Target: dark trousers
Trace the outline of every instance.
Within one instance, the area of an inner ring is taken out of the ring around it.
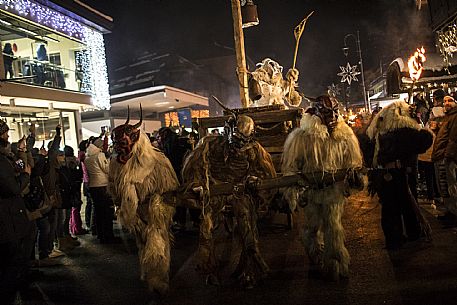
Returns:
[[[390,169],[386,172],[382,171],[378,173],[379,185],[378,196],[382,206],[381,217],[381,224],[385,237],[387,249],[392,249],[400,247],[407,235],[408,240],[417,240],[421,235],[421,228],[417,212],[417,203],[410,189],[408,181],[408,176],[403,169]],[[403,223],[406,231],[405,237],[403,230]]]
[[[113,229],[113,225],[114,209],[112,201],[107,192],[107,187],[90,187],[90,194],[92,198],[94,203],[95,215],[95,219],[97,230],[97,236],[101,242],[105,242],[114,239]]]
[[[13,70],[12,65],[13,64],[4,64],[5,68],[5,78],[10,78],[14,78]],[[9,73],[9,77],[8,77],[8,73]]]
[[[427,199],[432,200],[435,198],[440,197],[439,195],[439,191],[437,181],[435,174],[435,167],[433,162],[419,161],[418,163],[419,167],[419,171],[421,176],[425,180],[426,184],[427,192]]]
[[[42,259],[47,258],[50,253],[49,244],[51,243],[49,242],[50,236],[50,225],[49,220],[47,216],[45,216],[37,220],[38,236],[37,238],[38,244],[39,259]]]
[[[54,241],[55,241],[57,237],[58,219],[57,209],[53,208],[48,214],[49,227],[48,244],[48,248],[49,254],[54,248]]]
[[[87,182],[86,181],[83,185],[83,192],[84,196],[86,196],[85,219],[85,223],[87,228],[91,230],[93,234],[96,232],[95,213],[93,205],[93,200],[90,194],[89,187]]]

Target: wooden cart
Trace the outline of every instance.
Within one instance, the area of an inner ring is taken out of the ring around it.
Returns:
[[[249,116],[254,120],[256,127],[255,139],[269,152],[273,160],[277,174],[281,177],[281,160],[284,143],[288,135],[294,128],[299,127],[300,122],[303,112],[303,108],[286,109],[281,105],[273,105],[261,107],[233,109],[232,111],[238,114],[244,114]],[[193,123],[194,129],[198,130],[200,138],[207,136],[209,128],[223,127],[225,122],[229,117],[226,112],[224,116],[203,118],[194,118]],[[287,225],[290,230],[293,225],[292,214],[288,211],[284,211],[287,215]]]

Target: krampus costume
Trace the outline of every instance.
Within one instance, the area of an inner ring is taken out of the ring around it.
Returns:
[[[335,281],[348,276],[349,254],[344,243],[344,230],[341,220],[345,198],[350,187],[359,189],[363,186],[356,170],[362,168],[362,157],[358,141],[352,130],[342,119],[338,114],[338,102],[325,95],[317,98],[313,106],[307,109],[300,123],[300,127],[291,132],[284,145],[282,165],[282,171],[284,175],[291,175],[301,171],[306,181],[306,186],[302,187],[296,186],[287,188],[284,193],[292,211],[297,208],[297,204],[304,209],[305,218],[304,239],[305,248],[310,260],[309,277],[322,277],[326,279]]]
[[[234,231],[234,236],[241,246],[241,255],[234,276],[238,277],[246,288],[250,288],[261,278],[265,276],[269,268],[261,256],[258,246],[257,213],[259,206],[267,204],[273,192],[259,192],[251,191],[244,187],[250,183],[255,182],[257,178],[270,178],[276,175],[271,157],[265,149],[257,142],[253,140],[254,128],[254,121],[249,117],[244,115],[234,116],[226,122],[223,136],[217,136],[211,135],[203,138],[198,145],[185,160],[182,174],[183,178],[183,183],[188,189],[202,186],[203,192],[202,221],[200,227],[200,238],[198,252],[199,263],[197,268],[207,277],[207,281],[218,282],[216,257],[213,233],[225,216],[225,211],[229,210],[233,212],[237,225]],[[234,186],[232,194],[211,194],[215,186],[229,183]]]
[[[373,188],[377,193],[382,207],[381,224],[385,236],[386,248],[392,250],[400,248],[405,241],[415,241],[422,237],[429,239],[431,230],[424,217],[422,216],[414,196],[417,176],[417,155],[424,152],[432,145],[433,137],[431,131],[422,128],[414,118],[416,117],[414,107],[402,101],[397,101],[382,109],[374,119],[367,130],[367,134],[375,145],[373,160],[373,171],[371,177]],[[403,226],[405,229],[406,237],[403,231]]]
[[[152,146],[146,134],[140,131],[141,121],[134,125],[129,125],[129,118],[126,123],[115,128],[112,133],[114,148],[117,155],[116,159],[110,162],[110,191],[116,204],[120,207],[119,217],[122,225],[135,235],[139,253],[142,280],[147,281],[149,288],[162,293],[168,290],[170,261],[170,229],[174,212],[174,207],[164,202],[163,193],[174,190],[178,187],[178,180],[169,160],[164,154]]]

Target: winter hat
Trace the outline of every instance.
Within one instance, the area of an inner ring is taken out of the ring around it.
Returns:
[[[438,98],[438,99],[442,98],[440,99],[444,98],[444,97],[446,94],[444,90],[443,89],[439,89],[433,92],[433,98]]]
[[[98,138],[93,141],[93,145],[94,145],[99,148],[101,149],[103,146],[103,142],[101,138]]]
[[[9,128],[6,122],[2,120],[0,120],[0,135],[4,134],[4,133],[8,132]]]
[[[73,148],[67,145],[65,145],[64,150],[64,155],[67,157],[74,156],[74,152]]]

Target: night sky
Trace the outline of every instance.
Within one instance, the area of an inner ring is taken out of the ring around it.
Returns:
[[[369,79],[370,71],[378,68],[381,64],[385,67],[395,58],[401,56],[406,57],[418,47],[423,45],[432,52],[434,44],[432,32],[429,26],[429,15],[427,6],[418,12],[413,0],[253,0],[257,6],[260,22],[258,26],[245,29],[245,40],[246,54],[254,64],[268,56],[283,65],[285,72],[292,65],[295,42],[292,29],[312,10],[316,12],[309,20],[301,40],[297,64],[300,74],[299,84],[301,91],[308,95],[314,96],[325,92],[328,85],[339,82],[339,67],[348,61],[357,64],[356,44],[354,39],[348,38],[348,44],[351,49],[347,59],[342,52],[344,35],[359,31],[366,75]],[[111,34],[106,35],[106,43],[109,71],[132,60],[146,51],[155,52],[174,52],[191,60],[224,54],[234,46],[230,0],[85,0],[89,5],[113,17],[115,26]]]

